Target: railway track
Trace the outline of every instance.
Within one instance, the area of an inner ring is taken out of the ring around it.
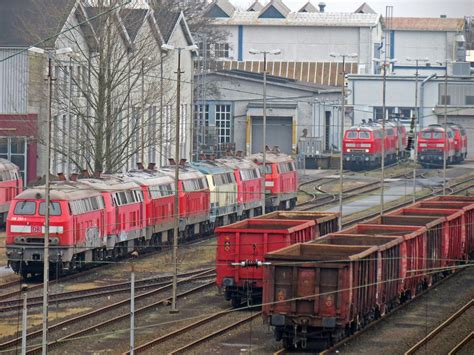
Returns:
[[[166,353],[170,354],[177,354],[185,352],[198,345],[208,341],[234,328],[251,321],[261,315],[261,312],[254,313],[249,315],[247,313],[237,312],[231,308],[211,315],[210,315],[167,334],[163,335],[134,348],[134,353],[141,353],[167,342],[173,342],[169,345],[174,348]],[[208,331],[205,327],[210,327],[212,323],[217,320],[222,321],[222,318],[228,318],[228,322],[220,326],[215,330],[210,333]],[[180,343],[179,337],[184,335],[196,339],[195,341]],[[203,336],[198,336],[192,337],[192,332],[198,329],[209,334]],[[123,354],[132,354],[128,351]],[[236,314],[239,319],[235,321]]]
[[[123,282],[108,285],[74,291],[62,292],[48,295],[49,301],[57,303],[77,301],[89,298],[104,296],[108,296],[121,293],[130,292],[130,282]],[[135,282],[135,291],[142,291],[147,289],[160,287],[165,285],[172,279],[172,275],[166,275],[142,279]],[[0,314],[6,312],[21,309],[23,301],[19,299],[13,299],[0,302]],[[42,296],[28,297],[28,308],[42,306]],[[187,277],[206,271],[211,271],[211,269],[202,269],[186,273],[178,274],[178,277]]]
[[[452,328],[456,329],[456,321],[469,311],[474,304],[474,299],[471,299],[468,303],[463,306],[456,312],[447,319],[413,346],[409,350],[405,352],[405,355],[412,355],[418,353],[418,352],[429,353],[429,346],[430,342],[451,327]],[[461,350],[472,338],[472,331],[449,351],[449,354],[455,353]],[[436,342],[435,345],[431,346],[431,350],[436,349]],[[452,333],[456,333],[455,329]]]
[[[120,301],[100,307],[86,313],[54,323],[48,327],[48,334],[55,334],[50,336],[55,338],[55,340],[48,342],[48,350],[60,345],[64,341],[70,339],[95,331],[99,328],[105,327],[130,317],[130,297]],[[135,314],[143,313],[168,304],[172,297],[168,295],[158,300],[155,299],[162,293],[170,290],[172,286],[171,281],[165,285],[150,291],[135,296],[135,302],[137,306]],[[189,277],[178,279],[178,285],[182,288],[187,285],[187,289],[179,292],[178,297],[184,297],[204,288],[215,285],[215,272],[211,270],[207,270]],[[8,350],[15,346],[21,342],[21,337],[17,337],[0,344],[0,350]],[[34,339],[38,339],[42,334],[42,329],[28,331],[27,341],[31,344]],[[41,345],[39,339],[37,344],[32,346],[26,354],[35,354],[41,352]],[[203,283],[203,278],[212,278],[212,281]],[[194,282],[199,284],[191,287],[188,286]]]

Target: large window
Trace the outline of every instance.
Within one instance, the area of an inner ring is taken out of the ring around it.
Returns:
[[[20,168],[20,173],[24,182],[26,182],[27,176],[26,177],[27,165],[27,142],[26,137],[0,137],[0,158],[3,158],[9,160]]]
[[[218,135],[218,143],[231,143],[231,105],[216,105],[215,117],[216,121],[216,127]]]
[[[229,44],[227,43],[216,43],[214,47],[214,53],[216,58],[228,58],[230,57],[229,50]]]

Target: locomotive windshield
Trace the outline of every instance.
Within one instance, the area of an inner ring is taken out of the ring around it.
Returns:
[[[34,202],[24,201],[21,201],[17,202],[14,210],[14,214],[17,215],[34,215],[36,212],[36,203]]]
[[[359,138],[364,139],[369,139],[370,137],[370,133],[368,132],[363,131],[359,132]]]
[[[50,208],[49,212],[51,216],[57,216],[61,215],[61,209],[60,204],[56,202],[52,202],[51,204],[50,202]],[[40,215],[44,215],[45,213],[45,207],[46,203],[45,202],[41,202],[40,204],[39,213]]]
[[[355,131],[348,131],[347,136],[347,138],[352,139],[358,138],[357,137],[357,132]]]

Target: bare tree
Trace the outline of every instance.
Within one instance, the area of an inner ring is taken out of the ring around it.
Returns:
[[[62,12],[71,10],[50,6],[58,0],[46,0],[36,3],[31,10],[40,13],[49,12],[48,19],[49,25],[58,33],[56,22],[62,22],[64,28],[71,28],[87,19],[91,20],[53,40],[57,47],[73,47],[74,56],[67,58],[56,58],[55,63],[54,122],[53,147],[58,161],[70,162],[78,168],[108,172],[113,172],[122,169],[133,156],[135,162],[147,159],[144,153],[165,142],[159,142],[157,119],[161,94],[167,92],[166,99],[173,102],[173,95],[169,93],[175,88],[172,82],[164,81],[164,87],[160,87],[159,73],[160,65],[160,35],[156,28],[150,10],[135,8],[121,8],[117,6],[118,1],[96,2],[90,7],[90,2],[80,3],[71,17]],[[24,26],[33,34],[38,33],[35,28]]]

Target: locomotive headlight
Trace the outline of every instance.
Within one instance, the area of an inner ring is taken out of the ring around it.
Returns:
[[[369,153],[369,149],[365,149],[365,152],[368,153]]]
[[[349,149],[346,150],[348,153],[352,151]]]
[[[59,243],[59,238],[55,237],[51,238],[50,237],[51,244],[56,245],[60,244]]]
[[[455,141],[455,144],[458,144],[458,141]]]

